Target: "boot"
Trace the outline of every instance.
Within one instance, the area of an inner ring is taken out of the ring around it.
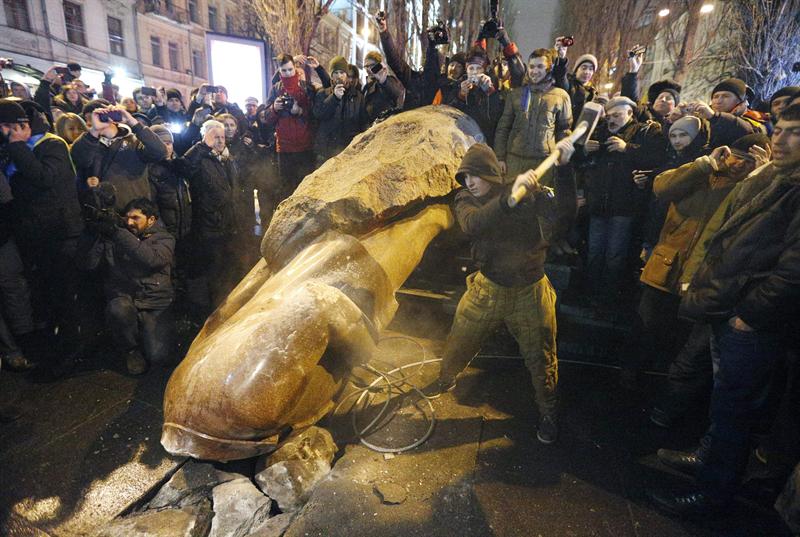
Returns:
[[[661,463],[668,467],[690,476],[694,477],[699,469],[703,464],[702,459],[698,456],[696,452],[686,452],[664,449],[657,450],[657,456]]]

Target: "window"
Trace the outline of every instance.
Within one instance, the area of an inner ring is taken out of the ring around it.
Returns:
[[[230,15],[226,15],[226,31],[229,35],[234,33],[234,24],[233,17]]]
[[[170,42],[168,45],[168,52],[170,69],[174,71],[180,71],[179,60],[179,51],[177,43]]]
[[[161,67],[162,65],[162,58],[161,45],[160,38],[151,35],[150,41],[151,45],[152,63],[153,65]]]
[[[7,23],[10,27],[29,32],[31,31],[29,14],[28,11],[27,0],[4,0],[4,4]]]
[[[77,45],[86,46],[86,42],[85,35],[82,12],[82,6],[72,2],[64,1],[63,5],[68,41]]]
[[[198,11],[197,0],[189,0],[188,3],[189,17],[191,22],[199,23]]]
[[[115,55],[120,56],[124,56],[124,43],[122,27],[122,20],[110,16],[107,17],[110,52]]]
[[[213,31],[217,31],[217,8],[210,6],[208,8],[208,24],[209,28]]]
[[[196,50],[192,50],[192,59],[193,69],[194,75],[201,78],[205,78],[205,64],[204,57],[202,51]]]

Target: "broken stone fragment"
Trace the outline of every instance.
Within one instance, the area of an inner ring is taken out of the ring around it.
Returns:
[[[373,487],[374,492],[378,494],[379,497],[384,504],[401,504],[406,500],[407,492],[405,488],[397,484],[385,482],[386,483],[376,483]]]
[[[206,500],[193,507],[178,509],[152,510],[134,514],[128,517],[114,520],[106,524],[104,528],[95,533],[93,537],[203,537],[208,534],[212,514],[210,502]]]
[[[260,526],[270,516],[271,500],[260,492],[248,478],[241,478],[218,485],[212,491],[214,514],[209,537],[245,537],[249,535],[254,527]]]
[[[331,470],[331,464],[337,448],[329,432],[324,429],[312,426],[298,433],[293,433],[275,452],[259,461],[256,469],[266,467],[255,475],[256,484],[266,494],[277,502],[279,507],[285,512],[295,511],[304,505],[309,498],[313,489]]]
[[[219,470],[210,464],[190,460],[181,467],[159,491],[146,507],[150,509],[155,509],[167,507],[184,507],[194,505],[210,495],[212,489],[219,484],[246,477],[242,475]]]
[[[265,520],[259,527],[254,527],[252,533],[247,537],[281,537],[284,533],[291,523],[295,515],[292,513],[284,513]]]

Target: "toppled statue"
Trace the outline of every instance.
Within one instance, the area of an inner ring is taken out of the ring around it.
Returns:
[[[427,107],[399,114],[359,135],[342,153],[305,178],[293,195],[281,203],[262,241],[262,258],[207,321],[169,381],[165,394],[162,445],[172,454],[224,461],[251,457],[274,450],[280,432],[309,426],[329,413],[353,366],[370,361],[378,334],[390,322],[398,308],[394,294],[417,265],[431,239],[453,224],[453,217],[444,199],[457,185],[453,177],[468,146],[484,139],[476,123],[453,107]]]

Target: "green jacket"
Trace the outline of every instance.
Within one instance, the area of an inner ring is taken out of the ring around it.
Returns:
[[[495,134],[495,151],[500,161],[505,160],[508,153],[519,157],[540,159],[550,154],[555,147],[557,141],[568,135],[572,122],[572,113],[569,95],[562,89],[551,86],[540,88],[527,84],[521,87],[512,89],[506,97],[504,110],[499,120]]]

